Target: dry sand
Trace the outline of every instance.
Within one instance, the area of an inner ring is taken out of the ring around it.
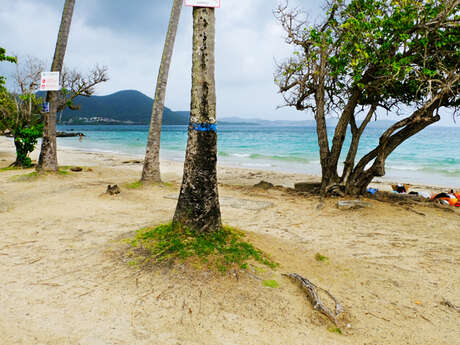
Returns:
[[[270,254],[281,265],[275,272],[244,273],[224,277],[210,272],[196,272],[184,266],[146,270],[128,264],[121,254],[120,238],[130,237],[139,228],[169,221],[173,214],[180,181],[181,163],[162,162],[163,179],[171,184],[129,189],[122,185],[138,180],[141,168],[140,164],[122,164],[128,157],[59,150],[60,164],[90,167],[92,171],[28,178],[23,176],[31,171],[0,171],[0,344],[80,344],[84,345],[135,344],[376,344],[460,344],[460,313],[453,308],[440,304],[445,299],[460,306],[460,213],[421,206],[409,207],[369,200],[373,207],[346,211],[336,209],[337,198],[321,201],[315,197],[300,196],[278,189],[260,190],[249,187],[262,180],[287,186],[312,177],[306,176],[220,167],[219,174],[222,215],[225,223],[245,230],[255,244]],[[286,272],[296,272],[329,291],[344,305],[346,311],[341,325],[343,335],[332,332],[331,323],[313,309],[300,288],[280,274]],[[6,166],[14,159],[12,141],[0,136],[0,167]],[[121,194],[113,197],[103,194],[108,184],[121,185]],[[280,284],[277,288],[264,287],[262,279],[274,279]],[[326,262],[315,261],[316,252],[329,258]]]

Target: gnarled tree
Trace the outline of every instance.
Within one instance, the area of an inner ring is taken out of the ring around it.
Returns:
[[[57,110],[60,113],[59,122],[62,122],[62,112],[67,108],[74,110],[79,110],[81,106],[74,102],[75,99],[80,96],[85,97],[89,97],[93,95],[95,91],[95,87],[99,84],[108,81],[109,77],[107,72],[108,68],[104,66],[102,67],[97,65],[85,75],[73,69],[69,69],[65,65],[61,74],[61,90],[57,92],[56,96]]]
[[[286,42],[296,48],[291,58],[278,66],[275,80],[286,104],[300,110],[311,110],[315,117],[322,172],[321,194],[325,195],[340,190],[346,194],[355,195],[363,194],[374,177],[384,176],[386,158],[404,141],[440,119],[439,110],[444,107],[457,110],[459,105],[459,69],[460,59],[459,0],[332,0],[327,3],[327,15],[321,23],[309,25],[302,17],[301,11],[283,6],[278,7],[275,14],[286,33]],[[399,121],[394,124],[382,134],[376,147],[358,160],[357,153],[360,140],[368,124],[379,111],[397,111],[403,108],[411,110]],[[326,125],[326,115],[338,114],[338,121],[331,141],[329,140]],[[352,136],[344,164],[343,171],[339,173],[339,160],[342,153],[348,128]],[[365,118],[358,119],[362,112]]]
[[[28,167],[32,164],[28,154],[34,150],[38,138],[42,136],[43,130],[43,115],[41,111],[42,104],[41,93],[39,92],[41,73],[44,69],[45,63],[39,59],[29,56],[22,58],[14,58],[18,61],[16,71],[12,79],[13,91],[8,91],[4,87],[0,88],[0,129],[6,129],[13,135],[16,148],[16,160],[14,166]],[[72,69],[64,68],[61,77],[62,90],[56,92],[55,104],[58,111],[62,111],[66,108],[75,109],[79,108],[78,104],[72,103],[77,96],[90,96],[94,93],[96,85],[107,80],[107,68],[95,66],[86,76]]]

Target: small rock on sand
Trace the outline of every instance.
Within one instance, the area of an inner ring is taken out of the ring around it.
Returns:
[[[255,188],[268,189],[272,188],[275,186],[272,183],[268,182],[262,180],[258,183],[254,185]]]

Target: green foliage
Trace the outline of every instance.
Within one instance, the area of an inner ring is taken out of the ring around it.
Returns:
[[[329,259],[325,256],[321,255],[320,253],[316,253],[315,258],[316,261],[323,262],[327,262]]]
[[[5,61],[13,63],[17,63],[17,61],[16,57],[8,56],[6,55],[6,51],[4,48],[0,47],[0,62]],[[5,82],[5,78],[2,76],[0,76],[0,88],[4,86]]]
[[[301,51],[296,51],[290,60],[283,65],[276,79],[279,86],[292,85],[294,80],[301,79],[305,87],[291,90],[295,92],[303,91],[292,99],[302,99],[303,107],[315,107],[313,90],[317,87],[321,53],[325,53],[327,57],[326,72],[326,86],[328,101],[331,106],[341,106],[352,88],[360,88],[362,93],[360,104],[367,105],[377,101],[387,106],[400,102],[410,105],[427,97],[446,79],[451,71],[458,73],[460,52],[459,5],[454,6],[452,1],[442,0],[356,0],[346,1],[334,0],[329,2],[328,19],[317,25],[304,27],[296,32],[291,32],[291,38],[286,41],[295,45]],[[457,98],[453,89],[452,98]],[[301,97],[304,93],[309,97]]]
[[[14,142],[16,149],[16,166],[27,167],[31,167],[31,161],[28,154],[33,151],[38,140],[42,136],[43,130],[43,125],[40,113],[41,99],[36,97],[34,93],[28,93],[17,95],[11,94],[4,87],[0,87],[0,130],[10,130],[14,138]]]
[[[134,239],[129,243],[133,246],[147,251],[150,258],[157,262],[191,259],[194,258],[209,265],[210,267],[215,266],[219,271],[224,272],[235,265],[243,269],[248,268],[248,261],[253,260],[273,268],[277,266],[267,255],[249,243],[243,240],[245,235],[241,232],[233,228],[227,227],[213,233],[198,232],[183,226],[170,223],[165,225],[161,225],[154,228],[148,228],[139,230]]]
[[[263,283],[264,286],[272,288],[276,288],[279,287],[279,283],[275,280],[264,280]]]
[[[341,329],[342,328],[334,327],[330,327],[329,326],[328,331],[332,333],[336,333],[342,335],[343,333]]]
[[[8,56],[6,54],[6,50],[4,48],[0,47],[0,62],[3,61],[11,62],[13,63],[17,63],[17,61],[16,57]]]
[[[16,160],[15,165],[27,168],[31,166],[31,159],[28,157],[29,153],[33,151],[38,140],[42,136],[43,130],[43,122],[38,124],[25,127],[17,127],[13,129],[13,133],[16,150]]]

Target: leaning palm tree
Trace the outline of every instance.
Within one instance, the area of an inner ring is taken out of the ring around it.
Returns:
[[[222,228],[220,208],[219,204],[216,167],[217,159],[216,106],[215,79],[214,75],[215,63],[215,21],[214,8],[193,7],[193,53],[191,103],[190,120],[188,132],[188,140],[184,168],[183,179],[178,202],[172,223],[181,224],[200,232],[215,232]]]
[[[156,87],[155,96],[152,112],[145,157],[142,174],[141,181],[146,182],[161,182],[159,160],[162,119],[164,110],[165,97],[169,71],[179,21],[182,7],[183,0],[174,0],[171,13],[168,30],[164,46],[163,53],[158,75]]]
[[[49,104],[49,113],[46,113],[44,117],[44,124],[43,137],[39,159],[37,167],[37,171],[57,171],[58,167],[57,160],[56,135],[57,95],[58,91],[48,91],[47,94],[46,99]],[[62,72],[63,65],[68,39],[72,18],[75,2],[75,0],[65,0],[64,7],[53,60],[51,68],[51,72]]]

